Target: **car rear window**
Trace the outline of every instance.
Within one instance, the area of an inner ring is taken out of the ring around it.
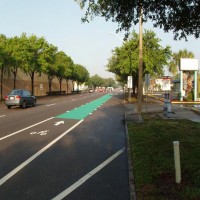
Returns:
[[[19,90],[15,90],[11,92],[10,95],[21,95],[23,93]]]

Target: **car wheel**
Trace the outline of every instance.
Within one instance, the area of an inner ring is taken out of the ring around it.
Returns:
[[[9,109],[11,109],[11,106],[9,105],[6,107]]]
[[[25,109],[26,108],[26,104],[25,100],[22,104],[22,108]]]
[[[36,105],[36,100],[34,100],[33,105],[34,108]]]

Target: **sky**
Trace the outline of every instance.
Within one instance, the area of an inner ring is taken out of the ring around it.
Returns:
[[[123,32],[117,33],[116,34],[117,24],[112,22],[106,22],[104,18],[98,17],[88,23],[82,23],[80,18],[84,16],[84,11],[82,11],[77,3],[73,0],[0,0],[0,34],[4,34],[7,37],[19,36],[23,33],[30,35],[34,34],[38,37],[43,37],[51,44],[55,45],[59,51],[64,51],[67,55],[71,57],[75,64],[81,64],[87,69],[91,76],[97,74],[103,78],[114,78],[114,74],[107,72],[106,67],[108,60],[112,55],[112,50],[122,45],[124,34]],[[164,33],[161,29],[154,29],[150,22],[144,24],[144,29],[151,29],[155,32],[157,37],[161,39],[161,46],[166,47],[167,45],[171,46],[172,51],[175,52],[185,49],[194,53],[195,57],[200,60],[200,39],[196,39],[193,37],[188,37],[188,41],[183,40],[179,41],[174,41],[172,32],[168,33]],[[131,29],[138,33],[139,31],[138,25],[136,26]]]

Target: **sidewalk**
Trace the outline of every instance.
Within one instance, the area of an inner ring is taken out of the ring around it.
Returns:
[[[200,122],[200,109],[190,108],[180,105],[175,104],[171,104],[172,108],[172,113],[170,114],[170,118],[166,115],[164,113],[163,108],[164,110],[164,106],[163,102],[161,102],[157,101],[157,102],[145,104],[144,102],[142,109],[142,113],[158,113],[161,118],[166,119],[186,119],[197,122]],[[139,117],[137,113],[137,103],[125,103],[125,114],[126,122],[133,122],[138,123],[140,122]]]

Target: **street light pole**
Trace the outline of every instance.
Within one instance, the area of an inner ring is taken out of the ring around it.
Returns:
[[[138,92],[137,98],[138,96],[137,112],[140,116],[141,119],[142,105],[143,88],[143,57],[142,53],[143,54],[142,48],[143,44],[142,46],[143,40],[142,42],[143,35],[142,16],[143,12],[142,14],[142,8],[140,8],[140,12],[139,25],[139,62],[138,79],[138,88],[137,92]]]

